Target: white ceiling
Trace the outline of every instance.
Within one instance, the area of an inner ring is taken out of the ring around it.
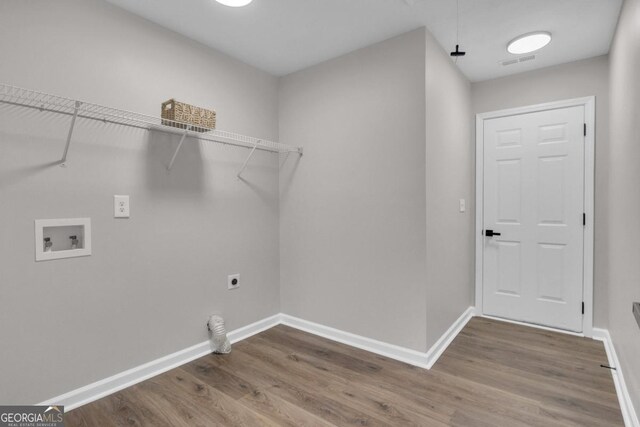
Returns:
[[[425,25],[447,51],[453,50],[456,38],[456,0],[255,0],[245,8],[230,8],[209,0],[107,0],[118,6],[275,75],[284,75]],[[460,0],[460,46],[468,53],[456,63],[471,81],[478,81],[604,54],[608,52],[620,9],[622,0]],[[550,31],[554,37],[550,45],[537,52],[536,60],[504,67],[498,62],[515,57],[506,52],[506,44],[516,36],[536,30]]]

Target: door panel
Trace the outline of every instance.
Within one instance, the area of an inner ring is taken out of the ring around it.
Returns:
[[[582,331],[583,250],[584,174],[584,107],[582,106],[484,120],[484,204],[483,208],[484,228],[499,232],[500,236],[484,237],[483,254],[483,304],[485,314],[576,331]]]
[[[538,221],[539,225],[566,225],[565,220],[566,216],[564,210],[566,204],[562,202],[566,196],[565,174],[566,168],[566,156],[551,156],[549,157],[543,157],[538,159],[538,174],[539,178],[537,195],[538,211]]]
[[[521,176],[521,163],[520,159],[511,159],[507,160],[500,160],[496,162],[497,172],[497,196],[498,210],[496,219],[498,223],[511,223],[518,224],[521,217],[521,202],[520,198],[521,192],[520,188]]]
[[[505,295],[519,297],[521,296],[521,272],[520,268],[521,264],[521,247],[519,242],[500,241],[496,242],[497,250],[497,265],[496,267],[498,271],[496,292]]]
[[[563,285],[567,280],[565,273],[567,246],[562,244],[548,244],[542,243],[538,245],[538,263],[537,292],[536,297],[541,300],[558,303],[566,303],[566,298]]]

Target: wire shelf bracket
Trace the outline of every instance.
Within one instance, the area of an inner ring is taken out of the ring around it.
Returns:
[[[173,155],[167,168],[169,172],[173,166],[173,165],[180,150],[187,136],[187,132],[185,131],[182,136],[178,145]]]
[[[66,162],[68,153],[75,124],[78,115],[78,111],[82,103],[76,100],[72,118],[64,150],[63,155],[60,162],[62,167],[66,167]]]
[[[172,168],[179,152],[187,137],[210,142],[250,149],[250,153],[238,175],[242,174],[252,156],[257,150],[280,154],[297,153],[302,156],[303,148],[267,140],[219,130],[199,127],[195,128],[192,124],[180,122],[81,101],[0,83],[0,104],[34,109],[43,112],[59,114],[71,117],[71,122],[61,162],[63,166],[66,162],[75,125],[79,119],[97,121],[106,124],[113,124],[125,126],[151,131],[157,131],[181,136],[180,142],[169,164],[168,169]]]
[[[251,150],[242,167],[238,173],[237,176],[238,179],[241,179],[241,174],[243,173],[247,166],[249,161],[253,155],[258,146],[259,140]]]

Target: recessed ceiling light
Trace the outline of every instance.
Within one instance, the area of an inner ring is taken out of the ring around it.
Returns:
[[[215,0],[219,3],[230,7],[242,7],[247,5],[253,1],[251,0]]]
[[[551,39],[551,34],[548,32],[535,32],[522,35],[509,42],[507,49],[508,52],[514,54],[523,54],[532,52],[540,49],[550,43]]]

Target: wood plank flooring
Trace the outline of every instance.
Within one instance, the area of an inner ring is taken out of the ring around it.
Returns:
[[[608,362],[601,342],[475,317],[466,326],[430,371],[418,368],[283,326],[276,327],[234,345],[230,355],[210,355],[67,413],[65,420],[67,426],[402,426],[624,426],[610,371],[599,366]]]

